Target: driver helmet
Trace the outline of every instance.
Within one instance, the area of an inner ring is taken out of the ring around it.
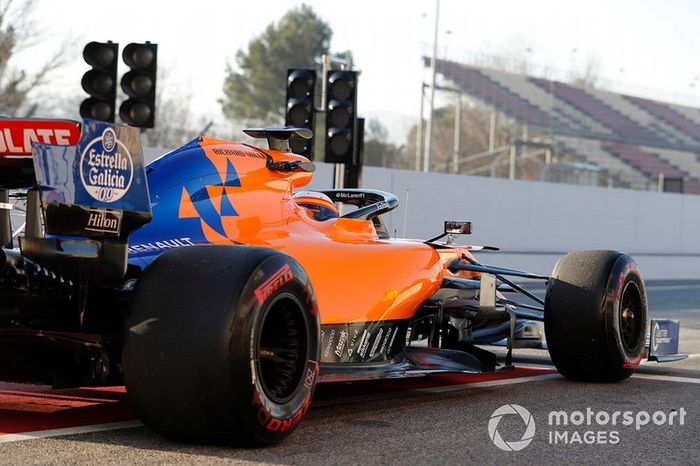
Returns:
[[[324,221],[339,217],[339,212],[336,206],[328,196],[322,193],[313,191],[298,191],[292,196],[297,205],[304,207],[309,215],[314,219],[318,221]]]

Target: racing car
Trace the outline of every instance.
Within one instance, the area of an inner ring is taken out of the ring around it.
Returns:
[[[289,150],[289,139],[312,137],[309,130],[291,127],[246,129],[248,136],[267,140],[267,148],[201,136],[145,165],[138,129],[99,121],[36,120],[0,118],[0,295],[0,380],[49,384],[58,387],[123,383],[142,421],[154,430],[177,440],[266,446],[281,441],[297,428],[309,406],[317,383],[424,376],[443,372],[482,373],[512,369],[512,348],[534,322],[544,322],[547,349],[558,371],[571,380],[613,382],[629,378],[645,356],[657,360],[677,360],[677,321],[652,320],[651,344],[646,344],[648,305],[643,277],[629,254],[606,250],[573,252],[560,259],[550,276],[483,264],[476,255],[495,247],[458,244],[457,237],[471,233],[471,222],[446,219],[439,235],[427,240],[392,239],[381,216],[399,205],[395,195],[372,189],[303,190],[312,180],[315,164]],[[522,286],[525,278],[547,283],[544,299]],[[13,231],[11,214],[24,210],[24,224]],[[489,345],[503,343],[508,347],[505,358],[498,358]]]

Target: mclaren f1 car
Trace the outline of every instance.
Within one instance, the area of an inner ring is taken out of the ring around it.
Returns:
[[[263,445],[279,442],[296,429],[308,409],[317,383],[420,376],[445,372],[484,373],[512,368],[512,347],[534,322],[544,322],[547,349],[559,372],[571,380],[613,382],[629,377],[645,356],[657,359],[677,359],[677,329],[671,321],[653,321],[652,344],[646,345],[647,303],[644,281],[634,261],[624,253],[604,250],[573,252],[560,259],[550,277],[481,263],[475,255],[484,247],[457,244],[456,236],[470,233],[469,221],[445,221],[440,236],[427,240],[391,239],[381,216],[397,207],[398,199],[390,193],[366,189],[302,190],[313,179],[314,163],[289,151],[289,139],[310,137],[309,130],[285,127],[245,130],[250,137],[267,139],[269,148],[201,137],[145,165],[138,129],[103,122],[0,119],[0,353],[0,380],[68,386],[123,383],[142,421],[152,429],[179,440]],[[544,299],[521,285],[527,278],[547,283]],[[501,359],[486,346],[503,342],[509,349]],[[13,230],[11,217],[23,209],[23,225]]]

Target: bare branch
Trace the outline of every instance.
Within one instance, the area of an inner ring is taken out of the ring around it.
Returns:
[[[64,41],[48,59],[43,61],[43,64],[36,73],[29,73],[24,69],[15,69],[12,65],[12,60],[26,49],[42,40],[41,35],[37,35],[32,16],[35,4],[33,0],[0,0],[0,107],[2,113],[13,114],[34,114],[38,108],[38,104],[29,101],[31,95],[47,82],[50,75],[56,70],[64,65],[71,45],[69,40]]]

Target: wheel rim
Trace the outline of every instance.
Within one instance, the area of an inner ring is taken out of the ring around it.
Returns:
[[[285,294],[277,297],[270,304],[265,311],[261,321],[257,349],[257,361],[259,377],[263,391],[273,402],[281,404],[291,399],[301,383],[305,364],[307,359],[307,338],[306,321],[304,311],[298,300],[290,294]]]
[[[641,339],[641,334],[644,322],[644,317],[642,314],[642,305],[641,294],[636,283],[632,282],[628,282],[625,287],[622,294],[619,317],[619,324],[622,343],[627,352],[633,352],[637,350]]]

